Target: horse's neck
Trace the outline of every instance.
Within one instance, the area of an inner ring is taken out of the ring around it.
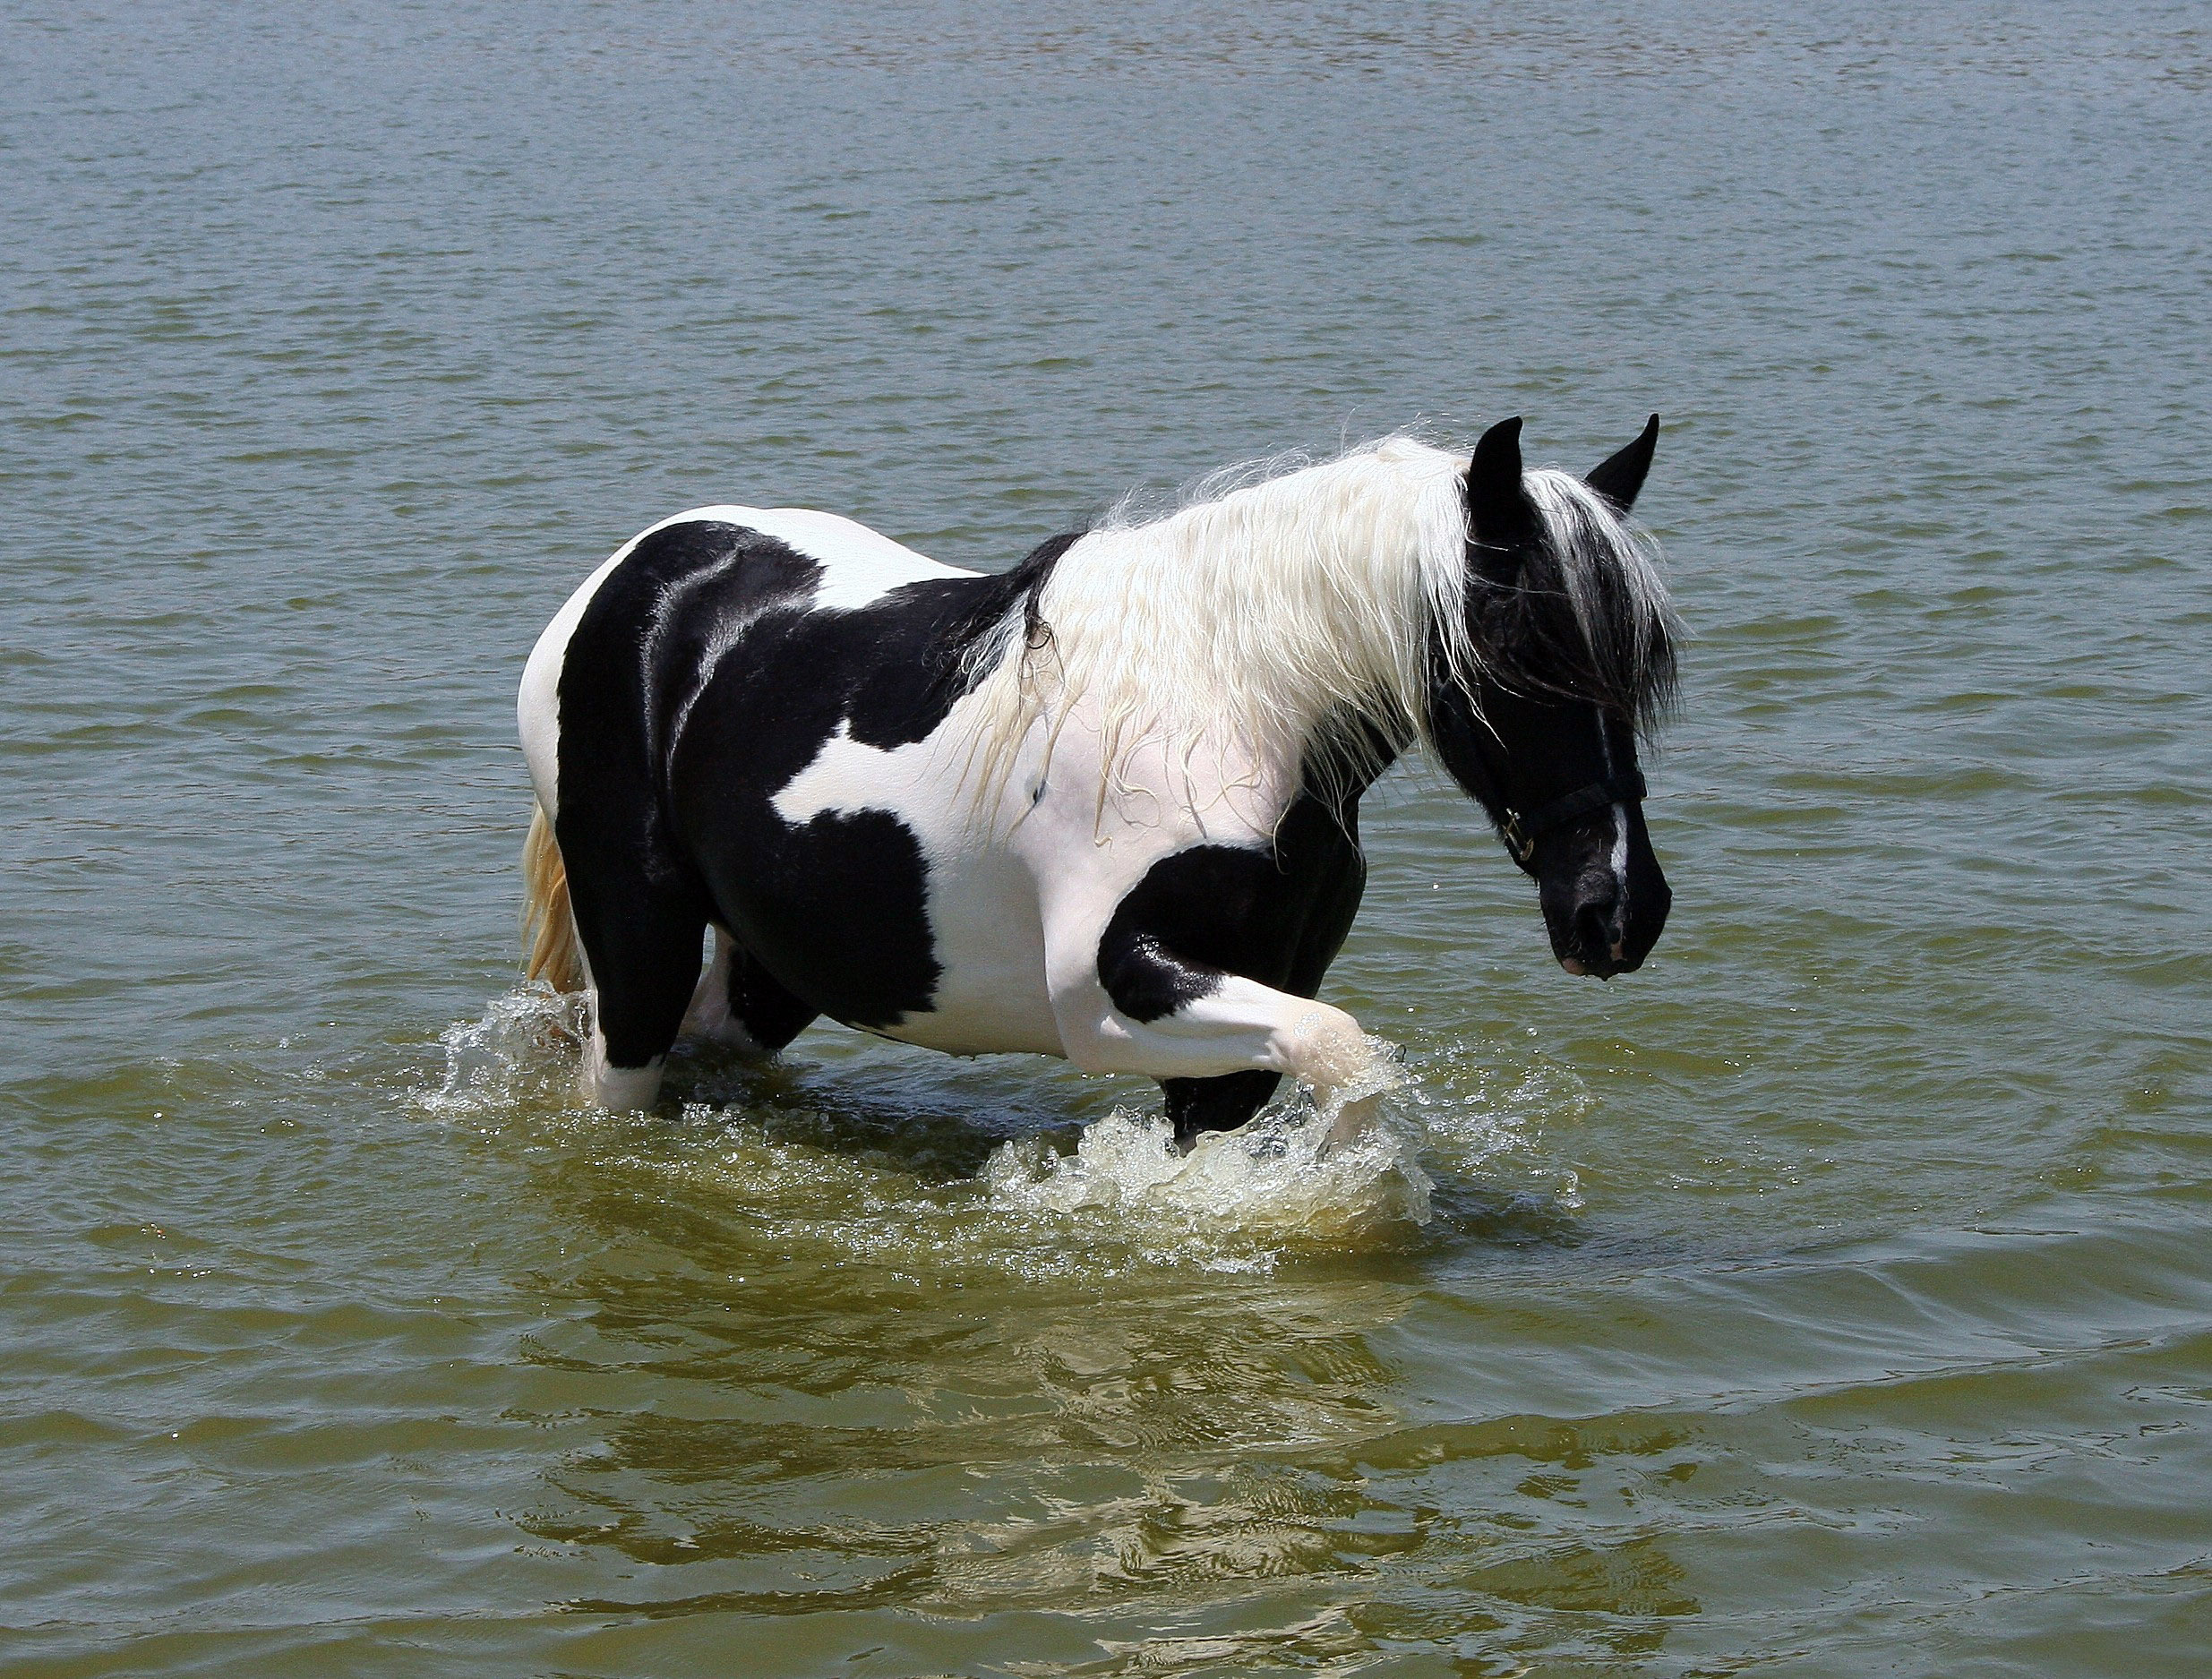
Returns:
[[[1367,715],[1339,713],[1326,718],[1309,741],[1301,757],[1301,784],[1309,793],[1350,813],[1413,743],[1413,738],[1402,729]]]
[[[1463,544],[1463,515],[1450,475],[1418,473],[1397,460],[1350,460],[1191,509],[1153,526],[1098,530],[1074,543],[1040,587],[1033,619],[999,619],[1000,662],[980,683],[975,712],[986,783],[1010,767],[1016,745],[1036,727],[1080,715],[1102,741],[1100,774],[1111,782],[1121,750],[1148,738],[1170,741],[1223,786],[1266,784],[1269,798],[1294,798],[1302,785],[1333,804],[1354,803],[1419,730],[1429,654],[1409,639],[1433,612],[1433,554]]]

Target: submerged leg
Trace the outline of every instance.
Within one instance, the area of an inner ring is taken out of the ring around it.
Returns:
[[[722,1044],[747,1055],[767,1058],[781,1050],[817,1016],[817,1011],[782,986],[719,924],[714,927],[715,953],[694,993],[682,1026],[682,1033]]]
[[[1282,1076],[1278,1072],[1255,1069],[1204,1078],[1170,1078],[1160,1080],[1178,1145],[1188,1149],[1204,1132],[1232,1130],[1248,1122],[1273,1094]]]

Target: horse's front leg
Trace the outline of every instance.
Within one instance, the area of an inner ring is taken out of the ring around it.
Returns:
[[[1117,927],[1079,942],[1077,949],[1047,953],[1054,975],[1054,1011],[1066,1056],[1085,1072],[1136,1073],[1158,1079],[1204,1078],[1255,1068],[1289,1075],[1313,1089],[1325,1112],[1336,1106],[1332,1135],[1339,1142],[1358,1135],[1372,1117],[1380,1058],[1355,1018],[1339,1008],[1184,958],[1158,936]]]

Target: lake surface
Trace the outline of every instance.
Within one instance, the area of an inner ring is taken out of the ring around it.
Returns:
[[[2212,30],[2191,5],[1560,9],[1415,4],[970,7],[13,5],[0,30],[1,831],[0,1672],[31,1675],[2199,1675],[2212,1640]],[[599,558],[652,519],[715,499],[838,509],[950,561],[995,569],[1136,487],[1419,422],[1448,437],[1524,413],[1532,461],[1592,465],[1658,408],[1667,425],[1645,502],[1692,630],[1682,717],[1647,767],[1676,911],[1652,962],[1609,987],[1558,972],[1526,884],[1436,775],[1402,774],[1369,801],[1369,904],[1325,991],[1407,1053],[1390,1158],[1337,1180],[1247,1163],[1197,1193],[1149,1183],[1135,1123],[1153,1091],[1025,1058],[963,1063],[817,1027],[772,1071],[691,1058],[653,1117],[578,1107],[553,1004],[518,987],[515,860],[528,809],[510,694],[537,629]]]

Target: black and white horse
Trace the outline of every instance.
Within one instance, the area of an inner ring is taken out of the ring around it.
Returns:
[[[1490,428],[1468,459],[1400,436],[1142,522],[1123,518],[1048,542],[1003,575],[944,566],[851,520],[815,510],[711,506],[680,514],[628,542],[571,596],[536,643],[519,690],[520,729],[538,806],[526,853],[535,974],[597,994],[584,1084],[608,1107],[649,1106],[681,1032],[771,1055],[818,1016],[956,1054],[1028,1051],[1160,1080],[1179,1138],[1243,1124],[1288,1073],[1326,1099],[1371,1087],[1376,1051],[1350,1015],[1314,999],[1362,895],[1358,800],[1398,753],[1426,741],[1536,881],[1555,955],[1568,972],[1606,977],[1637,967],[1661,931],[1671,897],[1644,827],[1636,737],[1661,714],[1674,679],[1673,618],[1650,541],[1625,518],[1652,459],[1658,420],[1587,477],[1522,467],[1517,418]]]

